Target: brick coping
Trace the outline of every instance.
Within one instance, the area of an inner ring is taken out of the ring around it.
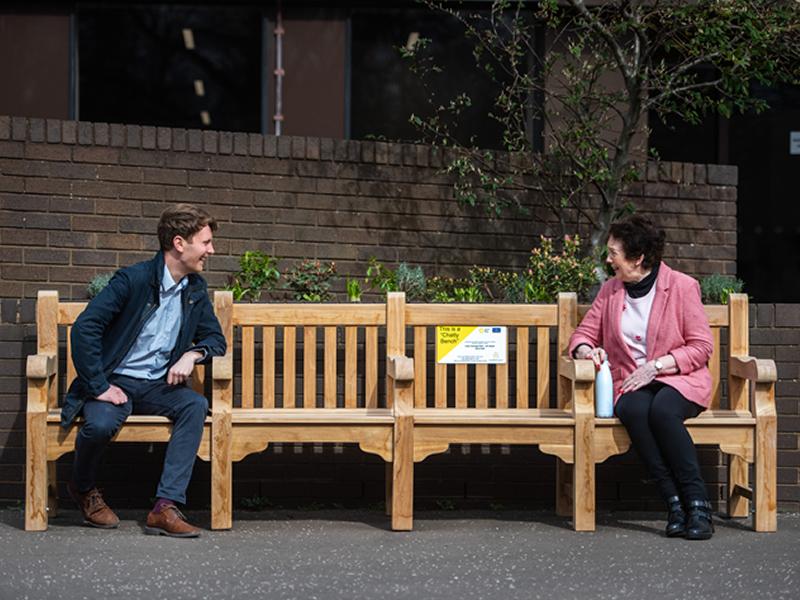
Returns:
[[[366,163],[370,164],[441,168],[444,159],[451,150],[422,144],[365,140],[350,140],[321,137],[279,136],[250,133],[118,124],[13,116],[0,116],[0,140],[41,143],[195,153],[287,159]],[[643,180],[650,181],[736,186],[738,181],[738,167],[731,165],[701,164],[661,161],[648,161]],[[504,152],[494,152],[495,160],[515,160]]]

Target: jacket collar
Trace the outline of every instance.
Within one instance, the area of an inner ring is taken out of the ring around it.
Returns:
[[[157,298],[164,272],[165,266],[164,252],[159,250],[150,262],[152,275],[150,283]],[[189,273],[186,290],[194,291],[197,288],[203,287],[202,283],[203,281],[202,277],[194,273]]]
[[[655,285],[655,294],[648,322],[646,337],[648,360],[655,357],[650,355],[654,350],[660,322],[666,307],[673,270],[662,261],[660,264],[658,276]],[[622,336],[621,321],[626,294],[624,285],[622,281],[615,279],[611,282],[612,288],[610,300],[610,314],[615,316],[618,320],[612,330],[617,336],[616,342],[629,354],[628,348]]]

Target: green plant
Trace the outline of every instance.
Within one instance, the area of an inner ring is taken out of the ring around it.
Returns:
[[[88,298],[91,299],[98,295],[109,283],[114,274],[113,272],[109,272],[96,275],[89,283],[86,289]]]
[[[256,496],[241,498],[241,507],[247,510],[259,511],[264,510],[273,506],[271,501],[267,498],[256,495]]]
[[[408,300],[414,300],[424,298],[426,290],[426,278],[421,267],[411,267],[402,261],[395,271],[395,278],[397,290],[405,292]]]
[[[733,276],[718,274],[714,274],[703,277],[700,281],[701,293],[703,302],[710,304],[720,304],[727,305],[730,293],[738,293],[742,292],[744,285],[743,281]]]
[[[427,292],[427,299],[432,302],[443,303],[459,302],[460,303],[478,303],[485,302],[486,298],[481,287],[480,283],[475,282],[468,278],[457,278],[436,276],[432,278],[428,281]]]
[[[286,276],[286,287],[292,291],[294,300],[309,302],[324,302],[333,299],[330,290],[331,281],[336,273],[335,262],[322,263],[318,260],[312,259],[306,259],[291,269]]]
[[[524,294],[526,302],[555,302],[559,292],[577,292],[579,296],[585,296],[590,288],[597,280],[594,263],[590,257],[580,257],[580,240],[577,235],[573,237],[565,236],[563,240],[563,247],[560,253],[555,253],[552,239],[542,236],[540,246],[532,250],[527,271],[524,275]]]
[[[233,275],[229,276],[229,283],[225,289],[232,291],[234,300],[238,301],[246,298],[253,302],[258,301],[264,291],[271,291],[276,287],[280,274],[277,268],[277,259],[258,251],[247,251],[240,257],[240,271]]]
[[[380,291],[385,294],[394,291],[398,291],[396,273],[384,265],[373,256],[369,260],[366,276],[366,282],[371,289]]]
[[[348,298],[349,302],[361,302],[361,298],[363,291],[360,282],[356,279],[352,279],[348,278],[346,281],[346,291]]]

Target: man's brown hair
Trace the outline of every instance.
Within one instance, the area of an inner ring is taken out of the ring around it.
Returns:
[[[173,246],[173,240],[175,236],[180,236],[189,241],[193,235],[197,233],[206,226],[210,227],[213,232],[217,230],[217,221],[202,209],[189,204],[182,203],[171,206],[162,213],[159,221],[157,230],[161,251],[169,251]]]

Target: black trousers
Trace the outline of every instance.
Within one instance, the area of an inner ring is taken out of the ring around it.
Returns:
[[[621,395],[616,405],[615,413],[627,429],[633,445],[649,472],[651,477],[655,479],[661,495],[664,500],[677,495],[685,502],[696,500],[707,500],[705,485],[701,475],[695,446],[684,424],[685,419],[696,417],[703,409],[698,405],[684,398],[676,389],[658,382],[654,382],[641,389]]]

